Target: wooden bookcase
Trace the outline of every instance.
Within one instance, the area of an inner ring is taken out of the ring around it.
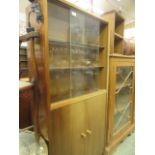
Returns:
[[[22,78],[28,77],[28,62],[27,55],[27,51],[26,47],[20,47],[19,52],[19,77]]]
[[[107,20],[109,22],[110,38],[110,54],[116,53],[119,54],[123,54],[123,48],[124,40],[123,42],[124,32],[124,24],[125,20],[124,19],[120,14],[115,11],[112,11],[108,12],[103,15],[103,19]]]
[[[135,82],[135,61],[134,56],[121,56],[116,55],[116,56],[112,55],[110,58],[110,65],[109,86],[109,93],[108,114],[108,125],[107,130],[108,128],[107,135],[108,133],[107,140],[107,145],[106,149],[107,155],[111,155],[116,146],[128,135],[134,130],[134,109],[135,85],[134,80]]]
[[[31,74],[31,76],[35,83],[34,87],[35,91],[34,98],[36,104],[35,108],[36,114],[36,119],[35,123],[37,134],[42,136],[47,141],[49,148],[49,155],[87,155],[85,154],[93,155],[103,155],[105,150],[106,130],[106,116],[107,100],[108,78],[107,74],[109,61],[108,56],[108,23],[101,18],[93,14],[87,12],[68,2],[60,0],[41,0],[39,1],[44,19],[43,23],[38,24],[35,20],[35,16],[33,12],[30,14],[28,13],[31,24],[40,34],[40,38],[34,38],[34,57],[29,58],[35,61],[32,61],[35,67]],[[31,48],[29,47],[30,52],[31,54]]]

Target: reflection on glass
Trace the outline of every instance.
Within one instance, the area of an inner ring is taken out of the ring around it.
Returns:
[[[99,40],[100,42],[99,38],[100,34],[100,21],[96,20],[96,19],[91,17],[87,17],[85,20],[85,42],[86,44],[99,45]]]
[[[117,67],[116,74],[116,82],[115,99],[115,104],[114,121],[114,125],[113,132],[115,133],[120,130],[126,125],[129,123],[130,123],[130,112],[131,98],[132,86],[132,82],[133,74],[132,67]]]
[[[84,43],[84,32],[85,30],[84,27],[85,29],[84,24],[85,20],[85,16],[77,11],[73,10],[70,10],[70,42],[73,43],[82,43],[80,44]]]
[[[69,70],[51,70],[50,75],[51,73],[51,81],[50,85],[51,91],[51,101],[53,102],[69,98],[70,96],[70,74]]]
[[[49,16],[48,21],[48,36],[49,40],[53,40],[58,41],[67,42],[69,39],[69,10],[63,7],[57,5],[50,2],[48,2],[48,18]]]

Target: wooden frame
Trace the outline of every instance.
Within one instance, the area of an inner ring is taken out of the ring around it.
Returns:
[[[109,95],[108,114],[108,122],[107,131],[108,133],[107,140],[106,155],[111,155],[116,146],[128,135],[134,130],[134,91],[134,84],[135,78],[134,80],[135,72],[134,65],[135,61],[133,56],[112,55],[113,56],[110,56],[110,76],[109,83]],[[131,116],[128,126],[127,124],[119,131],[114,135],[113,134],[114,118],[115,100],[115,96],[116,78],[116,68],[119,67],[129,67],[130,65],[133,69],[132,89],[132,91],[130,101],[130,116]]]
[[[35,91],[34,98],[36,104],[35,108],[36,114],[36,118],[35,125],[38,137],[40,134],[47,141],[49,150],[49,155],[53,154],[58,155],[63,155],[72,154],[83,155],[87,154],[92,155],[101,154],[105,151],[106,120],[107,96],[108,82],[108,78],[107,74],[109,61],[108,56],[108,23],[101,18],[93,14],[87,12],[72,4],[65,1],[59,0],[49,0],[51,2],[66,8],[71,8],[80,12],[81,13],[91,17],[104,23],[104,29],[101,33],[101,37],[104,44],[104,53],[100,57],[100,61],[102,61],[104,69],[101,75],[98,79],[100,83],[100,90],[84,95],[56,102],[53,104],[51,104],[50,95],[50,79],[49,66],[50,62],[48,33],[49,33],[48,20],[49,22],[48,13],[48,1],[46,0],[41,0],[39,1],[44,19],[43,23],[38,24],[35,20],[35,14],[31,13],[30,19],[31,25],[40,33],[40,38],[35,38],[33,42],[34,46],[29,43],[28,50],[30,54],[29,59],[32,65],[30,78],[35,82],[34,87]],[[27,9],[28,13],[31,9],[30,5]],[[79,145],[84,144],[83,147]],[[71,120],[73,116],[74,120]]]

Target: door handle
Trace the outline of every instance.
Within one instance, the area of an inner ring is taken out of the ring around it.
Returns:
[[[89,135],[93,134],[92,133],[92,131],[88,129],[87,128],[86,133]]]
[[[85,133],[81,133],[81,137],[85,139],[87,136]]]

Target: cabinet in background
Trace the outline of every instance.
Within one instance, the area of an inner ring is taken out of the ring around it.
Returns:
[[[134,87],[134,79],[135,81],[134,75],[135,71],[134,67],[135,63],[134,61],[134,57],[128,56],[111,56],[110,59],[110,68],[109,95],[108,116],[108,129],[107,146],[108,146],[106,150],[109,152],[121,141],[129,134],[133,131],[134,127]]]
[[[106,121],[107,93],[108,81],[107,83],[108,57],[108,23],[101,18],[93,14],[87,12],[68,2],[61,0],[40,0],[41,11],[44,17],[44,21],[40,25],[36,23],[34,13],[28,13],[31,24],[40,33],[40,38],[34,38],[34,47],[33,62],[35,71],[33,71],[31,76],[35,83],[35,103],[37,103],[37,120],[35,125],[38,130],[37,136],[38,134],[48,141],[49,155],[102,155],[105,149]]]

